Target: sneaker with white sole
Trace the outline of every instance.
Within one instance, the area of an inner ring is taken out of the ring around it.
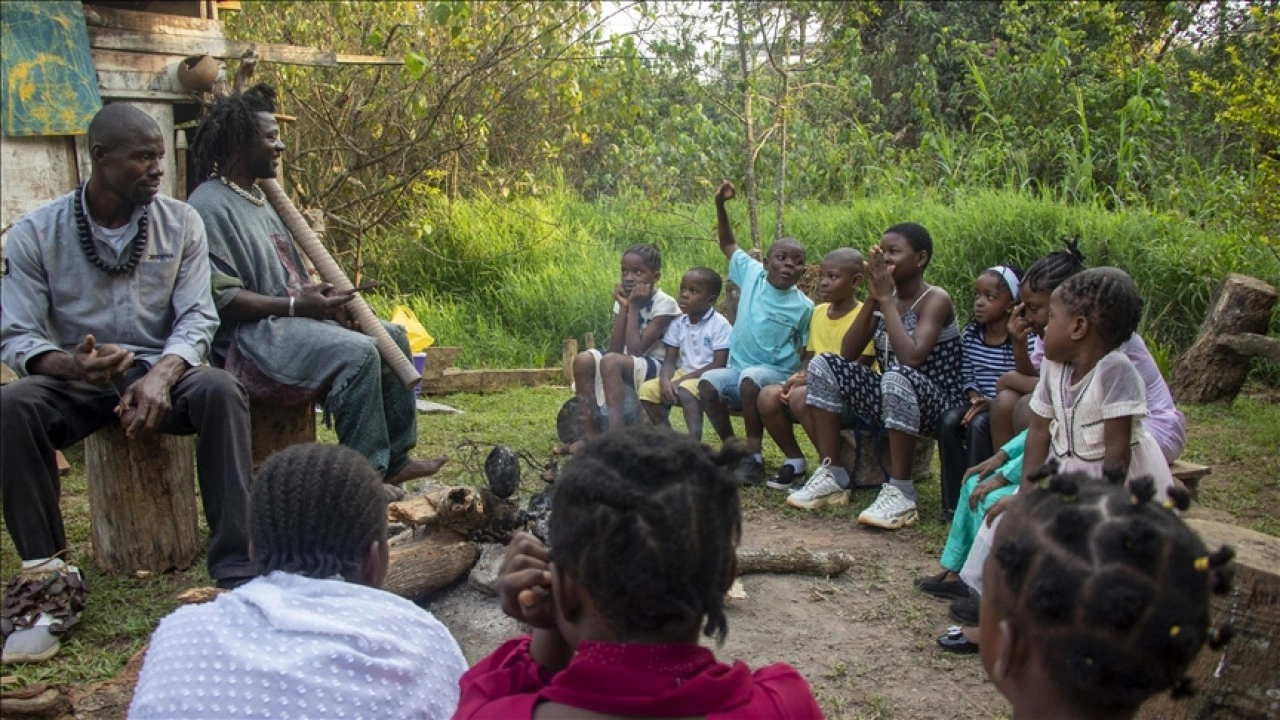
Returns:
[[[849,503],[849,492],[837,483],[834,476],[829,468],[830,461],[828,460],[814,472],[800,489],[790,493],[786,501],[788,505],[799,508],[809,510],[826,505],[841,505]]]
[[[767,480],[765,484],[769,488],[777,490],[794,490],[795,483],[803,477],[803,472],[796,470],[791,464],[784,464],[776,473]]]
[[[917,522],[918,516],[915,502],[907,499],[899,489],[889,484],[884,483],[875,501],[858,516],[858,523],[888,530],[895,530],[913,525]]]

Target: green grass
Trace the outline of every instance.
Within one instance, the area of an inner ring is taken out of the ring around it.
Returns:
[[[553,190],[537,197],[431,200],[418,209],[418,219],[404,227],[385,230],[364,241],[364,273],[384,283],[369,299],[385,318],[398,302],[410,306],[439,344],[463,346],[462,367],[546,367],[559,363],[561,340],[591,332],[604,339],[610,327],[611,290],[616,285],[621,251],[633,243],[654,242],[665,254],[661,288],[675,294],[683,271],[697,264],[723,271],[727,265],[715,242],[714,208],[710,200],[685,206],[654,203],[636,195],[585,202],[566,190]],[[838,246],[868,249],[892,223],[911,220],[924,224],[934,236],[935,253],[926,278],[950,291],[962,316],[968,315],[974,276],[995,263],[1015,263],[1025,267],[1060,245],[1062,236],[1078,237],[1089,265],[1116,265],[1133,274],[1146,302],[1142,332],[1158,358],[1170,358],[1190,345],[1217,283],[1229,272],[1243,272],[1280,284],[1280,260],[1261,240],[1206,230],[1180,216],[1138,209],[1111,211],[1092,205],[1076,206],[1036,193],[960,188],[944,194],[888,195],[859,199],[840,206],[800,202],[786,209],[786,231],[806,244],[811,263]],[[729,207],[739,241],[747,243],[746,205],[737,200]],[[773,230],[773,208],[761,208],[761,228]]]
[[[144,643],[157,622],[177,605],[176,594],[187,588],[209,584],[201,556],[191,570],[139,579],[105,575],[96,568],[90,553],[87,500],[81,451],[77,445],[66,452],[73,469],[63,482],[63,509],[70,545],[70,561],[83,569],[91,589],[82,623],[66,642],[62,653],[48,664],[5,668],[22,682],[79,683],[104,679],[115,674]],[[1280,506],[1280,455],[1276,451],[1275,428],[1280,427],[1280,401],[1275,394],[1241,397],[1232,407],[1209,406],[1184,408],[1189,420],[1188,460],[1213,465],[1213,473],[1202,482],[1199,503],[1230,514],[1240,525],[1280,537],[1280,526],[1273,509]],[[556,412],[570,394],[564,387],[544,387],[487,395],[463,394],[437,398],[464,413],[420,417],[418,455],[450,454],[452,459],[433,480],[447,484],[483,484],[483,460],[492,444],[503,443],[545,462],[558,442],[553,425]],[[941,521],[935,456],[935,475],[920,484],[920,523],[900,533],[928,554],[940,553],[947,529]],[[777,492],[754,486],[742,492],[745,521],[782,523],[805,513],[784,506]],[[849,506],[819,509],[818,513],[852,523],[859,512],[874,499],[874,492],[861,493]],[[6,532],[0,539],[0,567],[5,581],[17,570],[20,561]],[[871,564],[858,568],[857,583],[882,588],[890,582],[884,568]],[[527,495],[543,487],[535,472],[526,466],[520,493]],[[765,441],[767,466],[772,470],[783,461],[775,446]],[[335,442],[332,431],[321,426],[320,441]],[[802,445],[812,458],[812,448],[802,439]],[[733,419],[740,435],[741,418]],[[679,413],[672,414],[679,429]]]

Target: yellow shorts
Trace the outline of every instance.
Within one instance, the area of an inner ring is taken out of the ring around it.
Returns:
[[[641,401],[661,405],[665,405],[661,397],[660,378],[654,378],[641,384],[637,392],[638,397]],[[699,379],[695,378],[684,382],[679,382],[680,378],[686,374],[683,370],[678,369],[673,374],[673,380],[679,388],[685,388],[695,397],[699,396],[697,386]]]

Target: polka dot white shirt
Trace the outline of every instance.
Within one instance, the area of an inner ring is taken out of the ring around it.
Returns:
[[[164,619],[153,634],[129,713],[130,718],[449,718],[458,706],[458,679],[468,666],[458,646],[446,628],[428,612],[391,593],[336,579],[320,580],[275,571],[203,605],[182,607]]]

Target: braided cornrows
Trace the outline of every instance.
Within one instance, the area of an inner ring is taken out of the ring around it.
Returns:
[[[660,249],[655,245],[651,243],[641,243],[632,245],[625,249],[621,256],[633,255],[639,258],[647,268],[656,272],[660,272],[662,268],[662,257]]]
[[[1112,350],[1123,344],[1138,329],[1143,307],[1143,302],[1135,284],[1128,274],[1118,268],[1101,267],[1084,271],[1069,278],[1061,285],[1059,291],[1064,302],[1074,312],[1084,316],[1097,330],[1107,349]]]
[[[379,475],[363,456],[351,449],[335,445],[305,444],[290,447],[273,455],[262,465],[251,489],[250,502],[250,535],[254,562],[260,575],[277,570],[319,578],[337,576],[350,577],[359,572],[362,556],[375,540],[386,535],[386,499]]]
[[[189,147],[196,161],[198,177],[204,179],[220,171],[224,172],[236,150],[257,138],[260,132],[255,115],[260,112],[275,112],[276,91],[270,85],[258,84],[243,93],[230,95],[218,99],[200,122]]]
[[[1033,292],[1042,293],[1054,291],[1063,281],[1085,269],[1084,257],[1073,238],[1064,238],[1064,249],[1051,252],[1031,265],[1022,277],[1022,282]]]
[[[1172,500],[1164,507],[1151,502],[1155,486],[1147,479],[1123,484],[1079,474],[1051,474],[1023,492],[1001,526],[992,557],[1004,581],[988,592],[1022,623],[1064,697],[1075,698],[1087,715],[1099,716],[1134,708],[1154,693],[1171,689],[1177,697],[1192,691],[1184,672],[1206,641],[1216,649],[1230,637],[1227,628],[1210,629],[1209,592],[1224,594],[1229,586],[1230,548],[1211,554],[1171,508],[1186,509],[1191,497],[1184,491],[1171,493]]]
[[[717,453],[686,436],[651,428],[639,428],[609,433],[590,443],[565,466],[557,483],[549,537],[554,561],[583,586],[620,640],[660,642],[703,624],[704,633],[722,642],[728,631],[722,600],[732,581],[741,523],[737,486],[728,468],[741,457],[741,449],[734,444]]]

